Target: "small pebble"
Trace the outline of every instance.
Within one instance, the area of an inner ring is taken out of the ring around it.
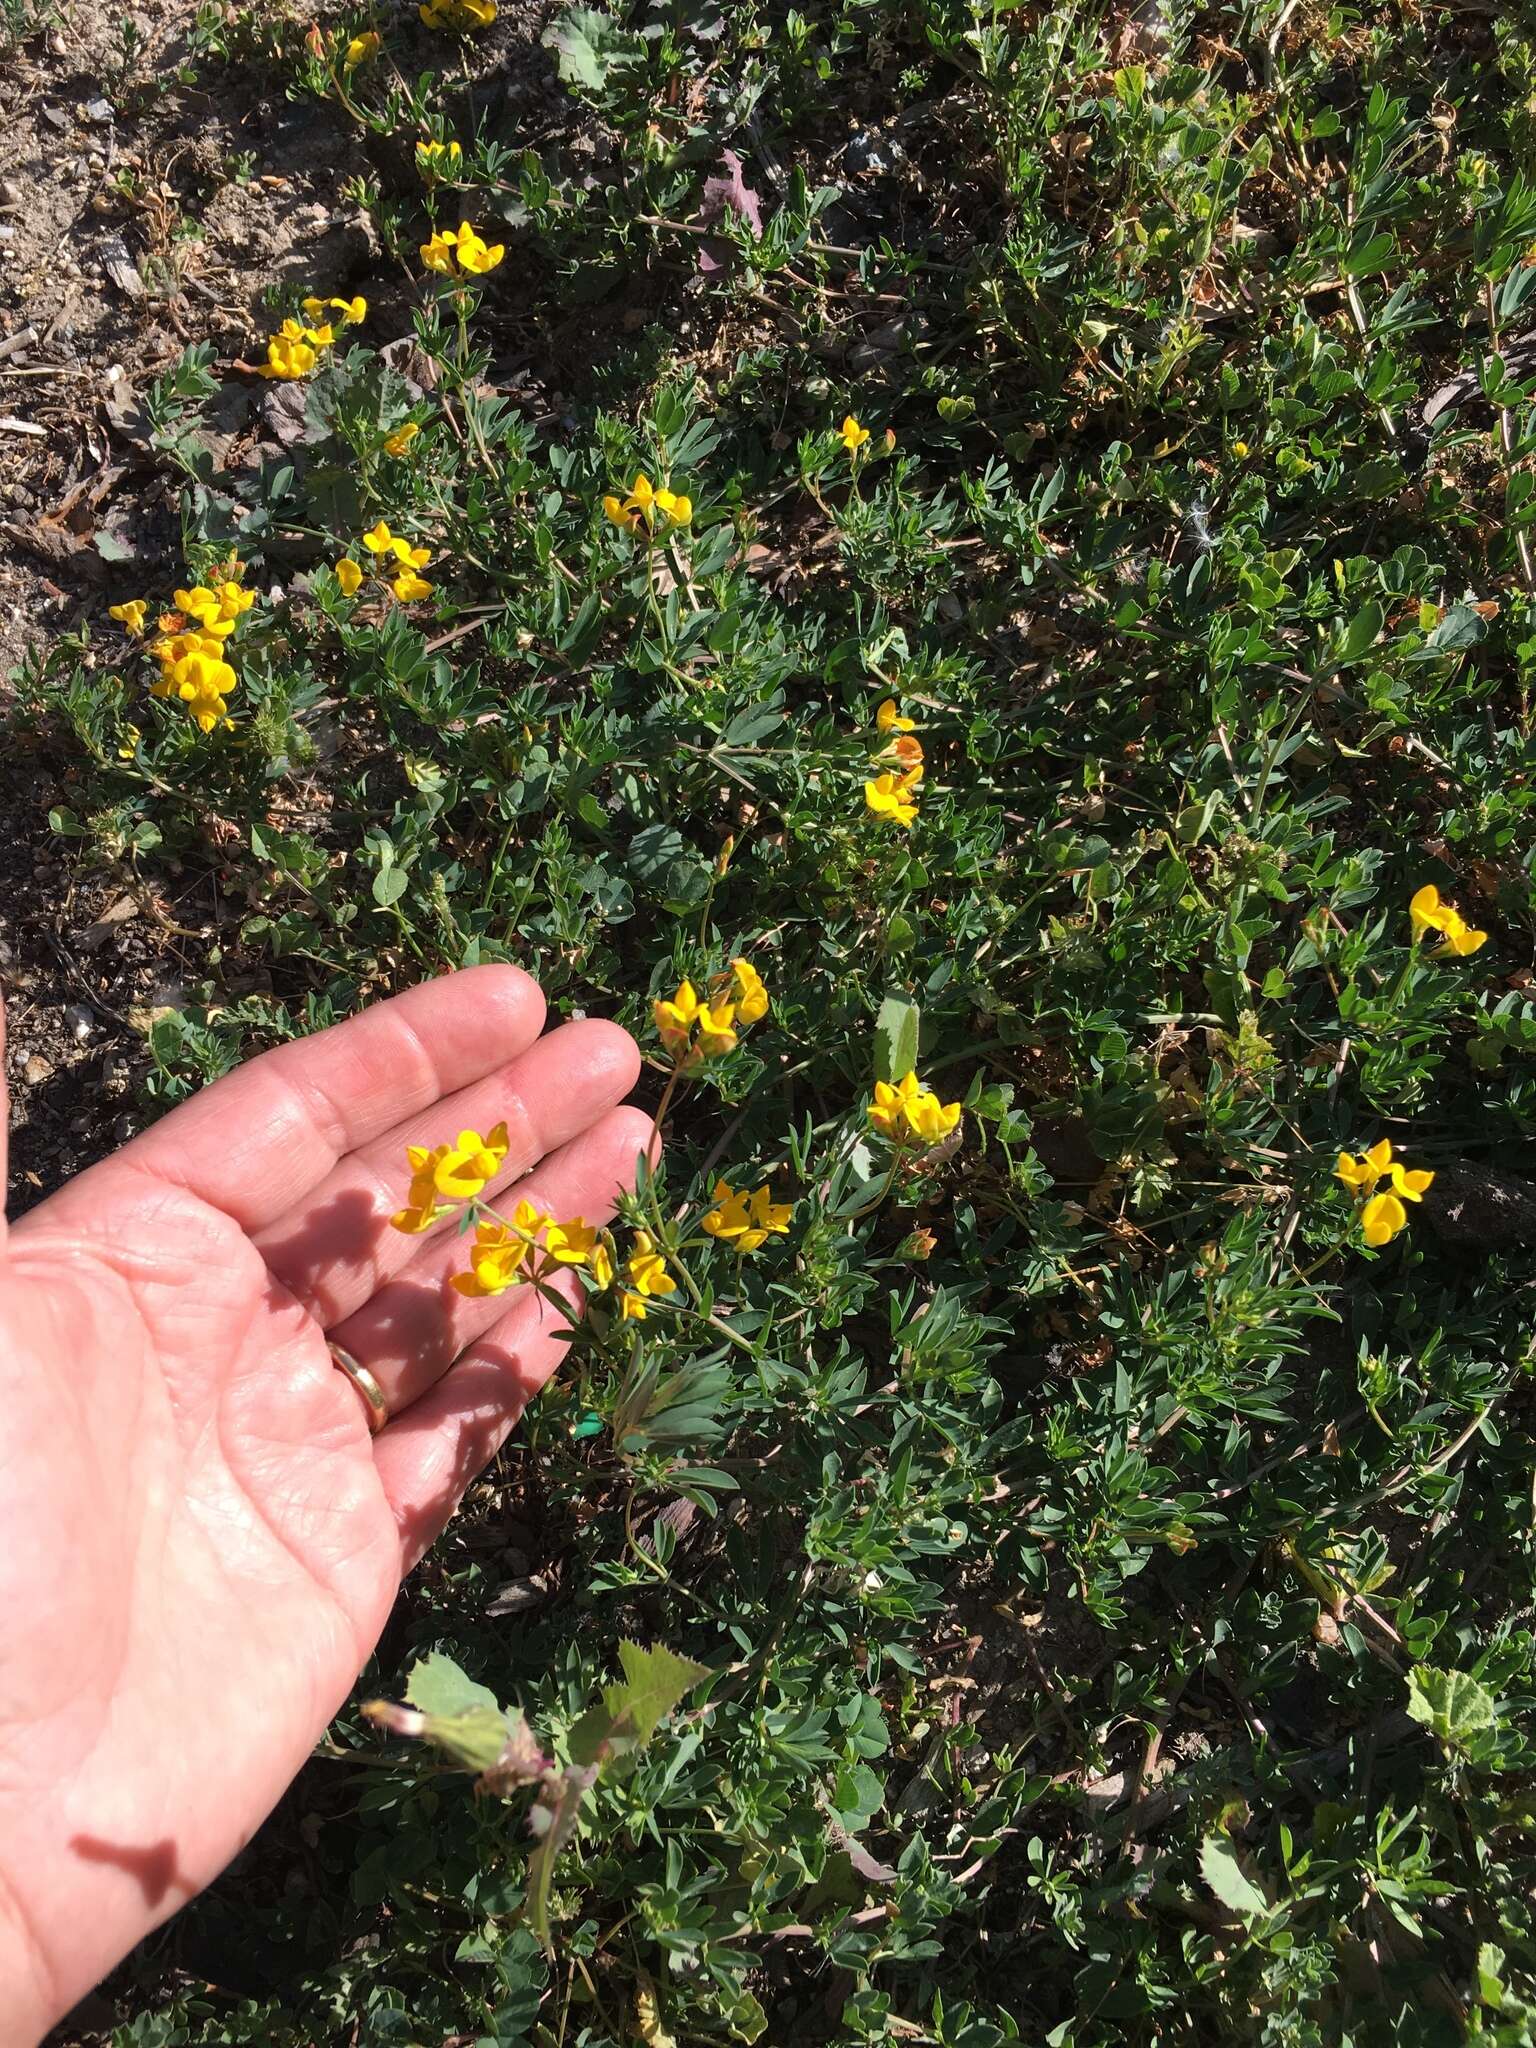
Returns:
[[[94,1028],[94,1014],[87,1005],[76,1003],[65,1006],[64,1020],[76,1043],[84,1043],[90,1036]]]
[[[33,1054],[26,1061],[23,1070],[24,1079],[30,1084],[37,1085],[50,1078],[54,1070],[52,1064],[40,1054]]]

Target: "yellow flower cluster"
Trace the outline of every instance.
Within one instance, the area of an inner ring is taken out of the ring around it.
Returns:
[[[393,1228],[413,1234],[427,1231],[451,1210],[440,1199],[465,1200],[477,1195],[503,1166],[509,1146],[506,1123],[498,1123],[485,1137],[471,1129],[462,1130],[454,1144],[444,1143],[432,1148],[413,1146],[406,1148],[411,1177],[406,1206],[390,1218]]]
[[[1438,955],[1466,956],[1476,951],[1486,942],[1488,935],[1485,931],[1469,927],[1455,907],[1442,902],[1436,887],[1430,884],[1418,889],[1408,905],[1415,944],[1431,930],[1442,934],[1442,943],[1435,950]]]
[[[486,29],[496,21],[498,12],[496,0],[424,0],[418,9],[419,18],[427,27],[435,30],[466,34]]]
[[[361,322],[366,316],[367,302],[361,295],[348,300],[335,298],[325,301],[313,296],[303,300],[302,309],[307,325],[288,317],[267,343],[267,362],[258,368],[260,376],[288,382],[306,376],[336,339],[336,323],[321,318],[329,310],[338,314],[341,327]]]
[[[653,1004],[653,1017],[664,1046],[680,1067],[731,1052],[738,1042],[738,1027],[754,1024],[767,1014],[770,999],[758,971],[744,957],[732,960],[729,971],[712,979],[702,1000],[689,980],[682,980],[671,999],[657,999]]]
[[[787,1234],[793,1204],[772,1203],[769,1185],[765,1183],[750,1194],[733,1190],[728,1182],[719,1180],[713,1190],[713,1207],[701,1218],[701,1227],[708,1234],[727,1244],[740,1255],[760,1249],[771,1234]]]
[[[868,1108],[868,1117],[878,1132],[899,1148],[921,1145],[926,1148],[938,1144],[958,1127],[962,1112],[959,1101],[943,1105],[933,1091],[919,1083],[915,1070],[908,1072],[896,1085],[877,1081]]]
[[[435,586],[417,572],[432,560],[429,549],[410,543],[393,532],[385,521],[381,520],[362,537],[362,546],[375,558],[375,572],[388,581],[391,592],[403,604],[430,596]],[[369,572],[349,555],[333,564],[333,571],[344,594],[349,597],[356,594]],[[396,566],[392,579],[387,578],[391,564]],[[407,436],[401,450],[413,436]]]
[[[427,269],[446,276],[454,275],[455,265],[465,274],[481,276],[496,268],[505,256],[504,244],[487,245],[468,221],[462,221],[458,229],[436,230],[428,241],[420,246],[421,260]]]
[[[600,1288],[612,1283],[612,1260],[596,1229],[579,1216],[561,1224],[523,1199],[515,1207],[510,1223],[484,1218],[477,1221],[468,1270],[451,1276],[451,1286],[466,1296],[479,1298],[499,1295],[521,1280],[541,1280],[564,1266],[586,1265]]]
[[[919,793],[925,770],[925,759],[921,744],[914,736],[914,721],[901,714],[894,699],[886,699],[876,710],[876,728],[887,740],[872,758],[872,765],[881,771],[863,786],[868,812],[907,830],[918,816]]]
[[[343,56],[343,69],[349,72],[373,58],[382,46],[382,38],[377,32],[369,31],[353,37],[347,44]]]
[[[521,1281],[541,1281],[563,1267],[584,1267],[596,1289],[607,1289],[615,1283],[615,1267],[609,1239],[579,1216],[564,1222],[520,1199],[509,1220],[483,1213],[476,1215],[466,1270],[450,1275],[450,1286],[470,1299],[499,1296]],[[474,1201],[505,1166],[508,1150],[508,1130],[503,1122],[485,1134],[466,1128],[450,1143],[406,1148],[411,1180],[406,1205],[389,1219],[397,1231],[422,1234],[453,1213],[454,1202]],[[619,1295],[620,1319],[646,1319],[648,1301],[675,1292],[678,1285],[649,1232],[637,1229]],[[784,1228],[784,1223],[771,1219],[768,1228]]]
[[[691,498],[662,487],[654,487],[644,472],[637,474],[627,497],[621,499],[614,495],[605,495],[602,501],[605,514],[612,523],[627,531],[653,530],[658,515],[663,515],[672,526],[687,526],[694,513]]]
[[[417,169],[424,179],[432,180],[455,176],[461,166],[463,153],[460,143],[455,139],[445,141],[428,138],[418,140],[415,150]]]
[[[238,675],[227,657],[227,643],[241,615],[254,604],[254,594],[241,586],[242,564],[233,560],[224,565],[220,580],[214,588],[200,584],[173,592],[176,609],[159,615],[157,636],[146,644],[161,666],[150,692],[154,697],[181,702],[200,731],[206,733],[228,719],[228,698],[238,685]],[[148,610],[147,600],[133,599],[109,607],[109,613],[134,639],[143,636]]]
[[[1385,1245],[1407,1226],[1408,1216],[1403,1202],[1418,1203],[1434,1179],[1432,1171],[1407,1170],[1393,1158],[1391,1141],[1384,1138],[1358,1157],[1342,1151],[1335,1169],[1336,1176],[1351,1190],[1359,1207],[1364,1239],[1369,1246]],[[1390,1183],[1388,1192],[1376,1193],[1377,1184],[1385,1177]]]

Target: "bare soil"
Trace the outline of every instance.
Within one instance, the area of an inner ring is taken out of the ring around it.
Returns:
[[[124,13],[69,1],[32,36],[0,57],[0,701],[19,665],[66,638],[99,632],[108,605],[180,574],[178,481],[150,446],[141,396],[193,343],[211,342],[225,389],[210,418],[220,464],[257,460],[281,437],[283,392],[239,371],[262,354],[269,289],[300,284],[323,295],[365,293],[387,331],[409,333],[409,276],[383,256],[370,223],[345,189],[378,169],[339,106],[287,97],[288,75],[259,43],[215,49],[192,0],[148,0]],[[142,1119],[141,1084],[149,1064],[142,1031],[153,1009],[199,981],[222,919],[206,885],[132,867],[90,876],[48,826],[49,810],[69,801],[70,759],[42,734],[32,752],[13,740],[0,768],[0,982],[9,1003],[6,1069],[13,1100],[10,1207],[15,1214],[120,1142]],[[512,2],[465,66],[464,115],[490,111],[501,133],[533,139],[560,119],[565,102],[539,40],[553,7]],[[398,26],[403,59],[418,31],[412,7]],[[251,34],[231,7],[227,37]]]

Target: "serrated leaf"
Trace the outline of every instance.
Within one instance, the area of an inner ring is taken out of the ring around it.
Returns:
[[[632,54],[637,39],[610,15],[592,8],[576,7],[567,11],[546,33],[543,43],[555,53],[560,77],[563,83],[600,92],[611,69]]]
[[[625,1758],[646,1744],[661,1721],[694,1686],[710,1675],[709,1668],[660,1646],[647,1649],[626,1640],[618,1648],[625,1679],[604,1689],[602,1704],[585,1713],[570,1731],[570,1753],[578,1763],[592,1764]]]
[[[1450,1747],[1469,1749],[1473,1737],[1496,1726],[1496,1701],[1493,1695],[1470,1675],[1421,1664],[1409,1671],[1407,1713]]]
[[[919,1006],[900,994],[891,994],[884,999],[877,1017],[875,1032],[875,1075],[877,1080],[893,1085],[915,1069],[918,1057],[921,1014]]]
[[[1202,1876],[1218,1901],[1232,1911],[1247,1916],[1264,1915],[1268,1910],[1268,1901],[1243,1871],[1230,1840],[1223,1835],[1209,1835],[1201,1842],[1200,1867]]]

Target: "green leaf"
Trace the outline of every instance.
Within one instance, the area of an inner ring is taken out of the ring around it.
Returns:
[[[1494,1944],[1484,1943],[1479,1948],[1476,1967],[1477,1983],[1477,1997],[1482,2004],[1496,2010],[1502,2005],[1504,1998],[1502,1972],[1506,1953]]]
[[[481,1707],[501,1713],[500,1704],[490,1689],[470,1679],[452,1659],[440,1652],[434,1652],[414,1664],[407,1681],[406,1696],[409,1703],[428,1715],[447,1716],[465,1713]]]
[[[544,45],[554,51],[561,82],[598,92],[604,87],[609,71],[632,56],[638,39],[611,15],[592,8],[574,7],[561,17],[544,36]]]
[[[1269,1912],[1269,1902],[1243,1871],[1230,1840],[1223,1835],[1210,1835],[1202,1841],[1200,1852],[1201,1874],[1218,1901],[1232,1911],[1245,1916],[1258,1916]]]
[[[1407,1713],[1449,1747],[1465,1750],[1471,1747],[1473,1737],[1496,1726],[1496,1698],[1470,1675],[1420,1664],[1408,1673]]]
[[[1375,600],[1369,600],[1357,612],[1344,630],[1338,645],[1337,658],[1341,665],[1359,660],[1375,643],[1382,633],[1385,617],[1383,609]]]
[[[570,1731],[570,1754],[580,1764],[595,1764],[629,1756],[647,1743],[662,1719],[693,1687],[712,1674],[707,1667],[659,1646],[647,1649],[626,1640],[618,1647],[625,1680],[605,1687],[601,1705],[585,1713]]]
[[[469,1678],[452,1659],[441,1653],[433,1653],[413,1666],[406,1685],[406,1698],[424,1717],[418,1733],[450,1754],[465,1767],[480,1772],[489,1771],[502,1755],[511,1731],[512,1721],[490,1690]]]
[[[918,1057],[921,1014],[919,1006],[903,996],[893,993],[885,998],[878,1014],[875,1030],[875,1075],[877,1080],[893,1085],[915,1069]]]

